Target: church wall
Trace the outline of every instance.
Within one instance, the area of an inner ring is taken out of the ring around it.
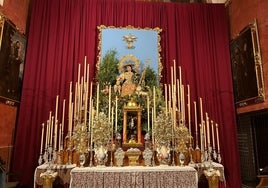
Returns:
[[[266,101],[258,104],[241,107],[237,109],[237,113],[239,114],[247,112],[255,111],[263,109],[267,109],[268,105],[268,82],[266,81],[268,78],[268,45],[267,47],[268,39],[268,14],[267,10],[268,6],[268,1],[264,0],[242,0],[244,1],[238,0],[231,0],[228,8],[229,12],[230,32],[230,38],[232,39],[236,37],[242,29],[246,26],[256,18],[258,26],[260,45],[261,55],[263,67],[264,80],[265,95]],[[250,85],[249,87],[248,89],[250,89]]]
[[[18,107],[16,106],[8,105],[4,102],[3,104],[1,99],[0,108],[0,120],[1,118],[0,125],[0,156],[4,161],[6,164],[5,163],[5,167],[9,172],[9,168],[13,150],[14,136],[15,132],[15,128],[17,116]],[[31,0],[4,0],[3,6],[0,5],[0,13],[16,25],[17,29],[22,33],[25,34],[27,29],[27,18],[28,14],[29,2]]]

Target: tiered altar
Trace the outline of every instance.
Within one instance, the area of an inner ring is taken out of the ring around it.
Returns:
[[[46,125],[42,124],[42,134],[39,164],[47,164],[47,174],[53,174],[55,170],[54,166],[61,166],[74,164],[79,167],[71,170],[71,187],[86,187],[103,186],[111,183],[115,185],[126,183],[121,186],[145,187],[149,185],[159,187],[163,184],[168,184],[172,187],[197,187],[197,172],[194,168],[205,170],[208,180],[214,179],[218,181],[219,177],[224,177],[223,171],[214,168],[216,164],[221,163],[218,126],[209,116],[208,113],[203,113],[202,98],[198,98],[198,104],[195,100],[191,103],[190,86],[183,85],[181,67],[177,76],[175,59],[174,65],[171,69],[171,84],[160,85],[156,74],[147,66],[138,75],[139,62],[131,55],[125,57],[118,64],[119,74],[113,78],[109,78],[111,83],[104,79],[100,69],[97,78],[98,83],[89,82],[89,67],[85,59],[83,70],[79,64],[78,78],[74,85],[70,83],[68,110],[68,134],[64,134],[65,110],[65,98],[62,105],[62,117],[61,124],[58,118],[59,100],[57,95],[55,113],[50,112]],[[109,63],[102,69],[109,69]],[[209,187],[215,187],[215,182]],[[155,77],[154,81],[149,80]]]

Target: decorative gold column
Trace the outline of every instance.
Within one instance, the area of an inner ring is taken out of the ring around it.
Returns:
[[[219,170],[216,170],[211,168],[211,169],[204,170],[204,175],[205,175],[207,179],[209,184],[209,188],[218,188],[218,185],[220,173]]]
[[[53,188],[53,183],[55,180],[58,174],[57,172],[51,172],[53,171],[49,172],[51,171],[47,171],[45,172],[40,174],[40,176],[43,180],[43,188]]]

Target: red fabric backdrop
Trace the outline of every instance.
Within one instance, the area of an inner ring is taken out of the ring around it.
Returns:
[[[76,81],[79,63],[83,64],[85,55],[90,63],[90,78],[93,79],[95,75],[95,66],[97,59],[97,47],[98,39],[97,26],[102,24],[108,26],[124,26],[131,25],[137,27],[159,27],[163,29],[161,37],[163,71],[162,83],[170,83],[170,68],[173,64],[173,58],[182,68],[184,83],[191,86],[191,100],[198,100],[199,96],[203,98],[203,108],[219,125],[221,150],[225,172],[226,182],[227,187],[236,188],[241,187],[237,142],[235,114],[231,76],[227,17],[224,5],[203,4],[158,3],[136,2],[128,0],[33,0],[32,11],[30,23],[23,90],[15,142],[13,165],[13,171],[22,173],[21,180],[24,186],[33,185],[33,174],[38,161],[41,135],[41,124],[48,119],[48,112],[55,109],[56,95],[60,94],[60,107],[64,98],[68,99],[69,85],[70,81]]]

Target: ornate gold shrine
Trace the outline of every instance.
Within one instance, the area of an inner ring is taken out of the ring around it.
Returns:
[[[135,101],[131,100],[123,108],[123,115],[124,113],[123,122],[123,146],[128,147],[140,147],[143,145],[141,139],[141,129],[142,131],[141,124],[141,117],[142,109],[141,107],[137,105]]]

